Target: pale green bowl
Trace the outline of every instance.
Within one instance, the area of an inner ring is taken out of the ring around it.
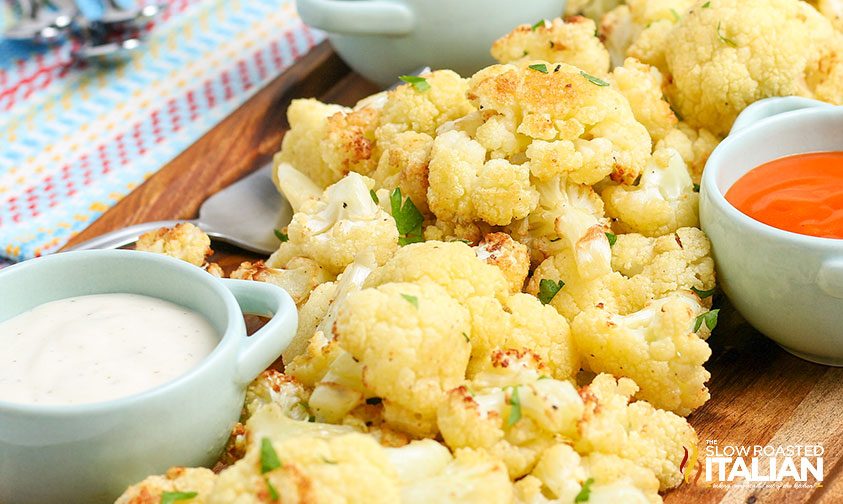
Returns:
[[[174,466],[200,466],[214,464],[241,412],[246,385],[278,357],[295,334],[297,322],[296,306],[285,290],[269,284],[234,280],[220,280],[187,263],[162,255],[124,250],[99,250],[64,253],[28,261],[0,271],[0,321],[47,302],[74,296],[105,293],[132,293],[156,297],[188,307],[206,316],[222,337],[214,351],[197,367],[173,381],[135,395],[98,403],[74,405],[27,405],[0,401],[0,502],[12,504],[47,503],[110,503],[130,484]],[[247,338],[242,312],[274,317],[261,330]]]
[[[781,230],[754,220],[733,207],[724,196],[732,185],[748,171],[764,163],[784,156],[819,151],[843,151],[843,108],[804,98],[788,97],[763,100],[748,107],[738,118],[729,135],[712,154],[706,166],[701,185],[700,218],[703,229],[711,240],[720,285],[735,307],[754,327],[788,351],[804,359],[819,363],[838,366],[843,366],[843,240],[807,236]]]

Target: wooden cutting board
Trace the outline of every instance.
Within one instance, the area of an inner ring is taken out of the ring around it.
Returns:
[[[664,500],[669,503],[786,503],[843,502],[843,369],[815,365],[791,356],[752,328],[721,297],[716,303],[722,308],[719,325],[710,341],[714,353],[707,366],[713,376],[709,384],[713,398],[688,418],[700,436],[700,452],[713,445],[769,445],[822,444],[825,448],[822,485],[809,488],[717,488],[702,485],[704,473],[696,485],[685,485],[669,493]],[[261,91],[186,151],[167,165],[71,241],[77,243],[111,230],[146,221],[195,218],[201,203],[209,196],[265,163],[279,148],[286,125],[285,111],[291,99],[299,97],[317,97],[324,101],[349,105],[377,90],[373,85],[352,72],[333,52],[327,43],[323,43]],[[215,244],[215,258],[228,273],[242,261],[256,259],[255,255],[221,244]]]

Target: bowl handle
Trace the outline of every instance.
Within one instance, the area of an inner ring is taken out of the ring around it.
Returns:
[[[735,121],[730,131],[730,135],[749,126],[759,121],[778,114],[807,108],[833,106],[831,104],[824,102],[806,98],[789,96],[791,97],[778,97],[763,99],[756,102],[745,108],[739,115]]]
[[[235,379],[238,384],[244,385],[250,382],[276,360],[283,350],[289,345],[297,330],[298,315],[295,304],[287,292],[278,286],[261,282],[242,280],[222,279],[223,284],[235,297],[243,313],[272,317],[266,325],[244,340],[238,353]]]
[[[297,0],[297,9],[300,16],[306,24],[328,32],[349,35],[405,35],[411,32],[415,24],[413,12],[407,7],[399,3],[388,2],[383,0]]]
[[[828,260],[822,265],[818,273],[817,282],[820,288],[828,295],[836,298],[843,299],[843,257]]]

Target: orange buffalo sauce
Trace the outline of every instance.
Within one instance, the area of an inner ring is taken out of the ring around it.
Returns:
[[[740,211],[758,221],[780,229],[806,235],[830,238],[843,239],[843,152],[822,152],[796,155],[780,158],[758,166],[744,175],[727,191],[726,199]]]

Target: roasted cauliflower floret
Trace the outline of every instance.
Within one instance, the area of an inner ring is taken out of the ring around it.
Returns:
[[[516,165],[504,159],[486,160],[487,154],[482,144],[460,131],[449,131],[437,137],[434,142],[429,167],[428,203],[431,211],[440,219],[469,223],[476,220],[481,220],[493,225],[504,225],[527,215],[537,203],[538,195],[530,184],[530,172],[528,164]]]
[[[511,292],[516,293],[521,291],[528,275],[530,266],[530,252],[526,246],[512,239],[510,235],[498,232],[485,235],[482,240],[477,246],[473,247],[478,258],[487,263],[498,267],[505,275],[509,283]]]
[[[487,366],[491,357],[499,350],[529,350],[537,355],[549,368],[549,373],[558,379],[568,379],[576,375],[579,370],[579,358],[572,342],[568,322],[553,307],[542,305],[535,297],[518,292],[502,303],[493,298],[485,297],[470,298],[466,303],[471,315],[471,359],[468,369],[469,376],[473,376]]]
[[[301,503],[308,502],[387,503],[397,502],[400,494],[397,475],[380,445],[372,437],[335,426],[297,421],[286,418],[275,405],[262,408],[246,427],[251,432],[251,442],[245,457],[221,472],[207,502],[211,504],[254,503],[274,501]]]
[[[351,173],[338,182],[327,188],[319,200],[310,200],[304,203],[300,211],[295,214],[287,229],[289,238],[266,262],[271,267],[285,267],[293,257],[307,257],[313,259],[329,273],[336,275],[353,262],[357,255],[370,250],[379,264],[385,262],[398,248],[398,231],[394,219],[375,202],[370,193],[375,182],[356,173]]]
[[[435,434],[436,409],[445,396],[445,392],[457,386],[463,381],[472,346],[464,336],[470,332],[470,318],[468,312],[441,287],[434,284],[388,283],[351,294],[341,308],[336,322],[335,331],[337,343],[362,367],[362,379],[366,389],[383,400],[386,423],[418,436]]]
[[[424,214],[428,213],[427,197],[428,181],[428,168],[434,139],[429,135],[412,131],[407,131],[396,135],[383,153],[375,170],[371,176],[376,182],[377,186],[391,191],[396,188],[400,188],[402,194],[410,198],[419,210]]]
[[[610,375],[600,374],[580,392],[585,401],[585,413],[580,423],[580,435],[573,447],[580,453],[599,453],[613,455],[626,459],[653,472],[660,482],[660,490],[667,490],[681,483],[683,476],[679,468],[687,454],[694,454],[697,441],[696,433],[685,419],[670,412],[657,409],[645,401],[628,402],[638,389],[637,385],[631,380],[624,378],[617,380]],[[692,465],[697,461],[692,459],[685,462]]]
[[[668,102],[664,99],[662,88],[663,84],[663,77],[657,68],[642,63],[634,58],[627,58],[622,66],[615,67],[612,74],[612,81],[616,89],[627,98],[637,121],[646,127],[653,141],[657,142],[666,136],[677,125],[678,121]]]
[[[302,257],[294,257],[285,263],[285,268],[269,268],[264,261],[246,262],[241,263],[231,274],[230,278],[264,282],[276,285],[288,292],[298,307],[307,300],[313,290],[318,286],[333,279],[333,275],[330,274],[314,260]]]
[[[604,14],[621,4],[625,0],[570,0],[566,3],[565,10],[565,15],[570,16],[580,14],[588,17],[593,20],[598,21],[602,18]]]
[[[260,408],[270,404],[277,404],[285,415],[294,420],[308,421],[312,416],[308,407],[309,392],[294,378],[275,370],[271,369],[263,372],[254,380],[247,387],[243,411],[240,421],[245,422]]]
[[[615,220],[613,227],[620,233],[636,233],[653,237],[675,232],[678,228],[699,226],[698,208],[699,194],[694,191],[694,186],[684,161],[676,150],[668,148],[654,153],[652,160],[643,173],[637,186],[610,185],[602,193],[607,215]]]
[[[544,376],[548,372],[536,355],[528,351],[511,351],[495,351],[487,368],[476,375],[469,386],[462,386],[450,391],[446,400],[440,404],[437,416],[438,427],[447,445],[453,449],[464,448],[483,448],[506,463],[510,478],[517,478],[530,471],[543,450],[553,444],[556,436],[573,437],[577,432],[577,423],[583,411],[583,403],[574,386],[568,381],[560,381]]]
[[[560,251],[543,262],[534,272],[527,286],[527,292],[536,295],[541,293],[541,280],[564,283],[551,298],[550,303],[571,322],[582,310],[601,306],[609,312],[624,315],[640,310],[652,300],[663,297],[672,292],[694,288],[704,291],[712,289],[715,283],[713,260],[710,256],[710,245],[703,232],[695,228],[682,228],[671,234],[656,238],[648,238],[636,234],[616,235],[616,244],[612,248],[612,272],[589,279],[580,276],[573,254],[567,249]]]
[[[576,316],[572,324],[572,333],[581,356],[589,369],[597,373],[603,372],[630,378],[641,388],[636,397],[647,401],[658,408],[672,411],[683,417],[706,402],[710,396],[706,384],[711,374],[702,367],[712,353],[702,336],[708,336],[708,329],[705,324],[695,327],[696,318],[707,311],[692,293],[671,295],[654,301],[640,311],[624,316],[613,314],[598,308],[590,308]],[[701,335],[697,331],[706,331]]]
[[[672,148],[679,152],[686,164],[694,182],[699,184],[704,167],[710,155],[719,143],[720,139],[704,128],[700,129],[691,128],[685,122],[681,122],[655,145],[655,152],[668,148]]]
[[[139,237],[135,245],[136,250],[167,255],[187,262],[207,270],[215,276],[222,277],[222,271],[216,263],[208,263],[205,259],[214,253],[210,246],[210,238],[206,233],[191,223],[180,223],[171,228],[164,227],[145,233]]]
[[[560,443],[545,450],[532,472],[528,476],[516,483],[516,489],[521,502],[529,504],[567,504],[587,496],[589,503],[615,504],[619,503],[632,504],[662,503],[661,498],[658,494],[659,482],[650,470],[640,467],[628,460],[616,456],[597,453],[582,457],[569,445]]]
[[[445,242],[430,241],[402,247],[387,263],[373,271],[364,283],[364,287],[374,287],[389,282],[434,283],[444,288],[451,297],[461,302],[475,296],[483,296],[494,297],[502,301],[509,297],[509,284],[502,270],[479,259],[472,248],[461,242]]]
[[[168,493],[195,494],[189,501],[192,504],[203,504],[207,502],[207,498],[215,484],[217,476],[211,470],[204,468],[195,468],[173,467],[164,474],[151,476],[127,488],[114,504],[141,504],[158,503]]]
[[[467,502],[511,504],[513,496],[513,489],[504,464],[484,452],[466,449],[457,450],[453,456],[447,448],[432,440],[414,441],[403,447],[385,449],[390,460],[398,472],[401,483],[401,503],[406,504],[426,504],[430,503],[459,504]]]
[[[738,113],[753,102],[766,97],[794,95],[812,96],[814,92],[806,85],[806,76],[832,45],[834,33],[831,23],[806,2],[795,0],[718,0],[706,8],[693,8],[669,34],[670,42],[665,49],[667,65],[673,81],[667,90],[671,102],[691,126],[706,128],[716,135],[728,132]]]
[[[538,22],[534,25],[521,24],[508,34],[494,42],[491,49],[492,56],[500,63],[525,64],[530,61],[541,60],[553,63],[566,63],[577,67],[594,76],[606,77],[609,70],[609,54],[596,35],[597,29],[593,20],[578,15],[565,19],[557,18],[550,21]]]

